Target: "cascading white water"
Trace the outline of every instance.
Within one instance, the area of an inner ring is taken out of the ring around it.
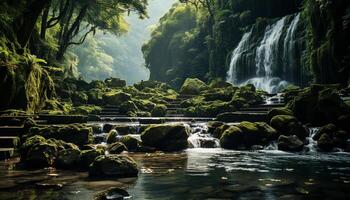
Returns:
[[[253,84],[256,88],[260,89],[267,92],[271,94],[275,94],[286,88],[289,83],[288,82],[276,77],[254,77],[256,78],[252,78],[242,83],[241,85]]]
[[[208,132],[208,128],[205,122],[201,124],[197,124],[191,125],[190,130],[190,135],[188,139],[189,146],[193,148],[216,148],[220,147],[220,145],[219,140],[215,138],[209,133]]]
[[[283,32],[283,29],[285,25],[286,17],[283,17],[283,18],[279,20],[274,24],[266,28],[264,37],[256,51],[256,55],[255,59],[256,63],[257,71],[256,75],[259,77],[264,76],[270,79],[272,75],[273,65],[277,63],[276,59],[276,55],[278,55],[279,48],[278,47],[279,41],[281,36]]]
[[[237,68],[238,60],[249,44],[249,40],[252,33],[252,29],[251,31],[244,34],[240,42],[234,51],[233,51],[230,63],[230,67],[227,74],[227,81],[232,83],[237,84],[238,80],[237,79]]]
[[[306,150],[307,151],[311,153],[317,152],[317,140],[316,142],[313,138],[317,132],[318,132],[319,128],[309,128],[309,137],[306,138],[306,139],[308,142],[309,143],[305,146]]]
[[[291,78],[289,79],[293,80],[294,79],[293,75],[293,71],[292,69],[297,65],[296,63],[295,52],[293,52],[293,49],[295,49],[295,42],[297,31],[298,24],[300,19],[300,13],[298,13],[294,18],[289,27],[287,31],[287,33],[284,40],[283,59],[283,74],[291,76]]]
[[[232,54],[230,63],[230,67],[227,73],[227,81],[234,84],[239,84],[243,85],[248,84],[253,84],[256,88],[261,89],[270,93],[278,93],[288,85],[288,81],[294,81],[292,72],[294,68],[298,67],[298,64],[296,60],[296,49],[295,41],[297,36],[298,26],[300,19],[300,13],[293,16],[286,16],[271,25],[267,26],[261,40],[255,49],[251,47],[251,38],[254,29],[252,29],[248,32],[244,34],[240,42]],[[243,82],[237,78],[238,74],[242,73],[240,70],[249,71],[250,66],[255,67],[255,74],[249,75],[250,71],[247,76],[256,76]],[[246,62],[242,64],[242,55],[246,56],[249,55],[243,62]],[[283,74],[282,76],[275,75],[277,71]],[[291,21],[289,17],[294,17]]]

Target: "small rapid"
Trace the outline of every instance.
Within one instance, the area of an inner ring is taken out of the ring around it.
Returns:
[[[213,137],[208,131],[208,126],[204,123],[200,123],[202,124],[197,124],[189,125],[190,129],[190,135],[188,139],[189,147],[192,148],[219,148],[220,146],[219,139]]]

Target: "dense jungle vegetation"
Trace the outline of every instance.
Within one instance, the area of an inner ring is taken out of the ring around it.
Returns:
[[[150,71],[150,79],[166,82],[178,89],[187,77],[198,78],[206,82],[216,79],[225,79],[227,74],[232,52],[240,41],[243,34],[251,29],[255,30],[250,46],[257,46],[257,41],[261,40],[261,32],[278,18],[298,13],[302,15],[297,35],[303,52],[298,60],[301,69],[294,69],[296,76],[301,77],[294,84],[305,85],[313,82],[322,83],[340,83],[345,87],[349,80],[349,61],[350,41],[348,37],[350,28],[350,13],[349,2],[345,0],[334,1],[326,0],[294,0],[286,2],[281,0],[246,1],[238,0],[180,0],[162,18],[153,31],[150,39],[142,48],[146,64]],[[122,47],[118,48],[124,42],[113,42],[111,38],[119,37],[129,29],[124,17],[131,13],[141,19],[148,17],[146,0],[111,0],[107,1],[93,0],[89,1],[71,0],[60,1],[50,0],[36,0],[26,1],[1,1],[0,29],[1,80],[0,91],[6,94],[1,100],[1,108],[21,108],[31,111],[43,109],[46,101],[55,97],[55,88],[66,78],[76,79],[80,72],[84,74],[88,81],[95,79],[103,80],[109,76],[124,76],[138,69],[135,63],[130,63],[130,69],[122,69],[118,74],[114,68],[118,68],[118,61],[114,57],[126,55]],[[252,73],[246,65],[240,65],[242,77],[248,77]]]

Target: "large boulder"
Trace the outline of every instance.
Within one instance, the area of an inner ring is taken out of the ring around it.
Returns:
[[[35,136],[28,138],[23,144],[21,148],[21,163],[23,163],[26,168],[40,168],[49,167],[53,166],[58,153],[58,147],[54,142],[46,140],[44,137],[40,136]]]
[[[127,156],[117,155],[108,155],[104,156],[101,156],[97,157],[93,163],[91,165],[89,169],[89,177],[106,178],[114,177],[118,178],[131,177],[135,177],[138,175],[138,171],[137,166],[134,160],[131,158]]]
[[[222,148],[229,149],[245,149],[244,142],[244,134],[242,130],[236,126],[230,126],[229,128],[224,131],[220,139],[220,144]]]
[[[180,93],[186,95],[197,95],[204,90],[208,89],[208,86],[202,81],[196,78],[187,78],[183,84],[180,90]]]
[[[303,90],[305,91],[300,92],[298,96],[292,101],[287,106],[292,110],[294,114],[301,122],[306,123],[311,123],[315,126],[320,126],[324,125],[328,123],[335,123],[340,116],[345,115],[349,113],[349,106],[345,104],[338,94],[336,90],[320,85],[313,85],[309,88]]]
[[[28,136],[33,136],[38,135],[42,136],[47,139],[51,138],[59,140],[62,140],[69,143],[73,143],[79,146],[80,147],[84,146],[84,145],[93,143],[93,130],[92,128],[87,126],[88,125],[82,125],[75,124],[71,125],[57,125],[34,127],[30,129]]]
[[[147,146],[154,147],[160,150],[167,151],[177,151],[181,150],[186,149],[188,144],[187,140],[189,135],[188,131],[186,127],[182,125],[174,125],[168,124],[166,125],[153,125],[149,126],[146,130],[142,132],[141,136],[142,144]]]
[[[293,116],[287,115],[277,115],[272,118],[270,122],[271,126],[276,129],[279,133],[279,134],[288,136],[295,135],[302,139],[306,138],[309,134],[307,129]]]
[[[253,146],[260,145],[265,145],[269,143],[273,139],[277,138],[277,131],[265,123],[242,122],[239,124],[231,127],[225,130],[220,138],[220,143],[223,148],[232,149],[249,149]]]
[[[339,148],[345,149],[347,146],[347,142],[350,137],[350,134],[342,129],[339,128],[333,124],[328,124],[322,127],[321,127],[313,137],[313,139],[317,141],[317,144],[319,148],[323,151],[329,151],[333,150],[334,147]]]
[[[87,90],[88,101],[86,101],[90,104],[98,105],[102,105],[104,103],[103,98],[103,94],[104,94],[102,90],[100,89],[95,88],[93,89],[92,89],[88,91]]]
[[[296,136],[295,135],[289,136],[281,135],[278,139],[278,149],[284,151],[296,152],[299,151],[303,150],[304,143]]]

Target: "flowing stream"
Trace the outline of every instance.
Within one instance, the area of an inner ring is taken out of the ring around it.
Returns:
[[[263,150],[253,151],[236,151],[220,149],[218,140],[212,137],[205,122],[197,124],[187,124],[191,134],[188,140],[191,147],[184,151],[175,153],[125,153],[133,158],[138,164],[140,172],[138,178],[115,179],[101,180],[89,179],[87,172],[69,171],[64,171],[52,169],[46,169],[31,171],[26,171],[11,169],[12,162],[0,162],[0,199],[76,199],[81,200],[92,199],[95,193],[113,187],[118,187],[126,189],[134,200],[157,199],[266,199],[349,199],[348,189],[350,185],[350,154],[341,152],[321,153],[317,151],[316,144],[311,137],[317,132],[317,128],[310,128],[310,135],[307,139],[309,144],[305,146],[305,150],[300,153],[290,153],[278,151],[276,143],[272,143]],[[61,184],[63,188],[38,188],[36,183],[47,184]],[[131,136],[138,137],[142,126],[133,124],[135,131]]]
[[[271,93],[278,93],[290,83],[297,83],[297,78],[295,72],[301,69],[299,55],[301,50],[297,40],[298,40],[297,35],[300,18],[300,13],[290,16],[286,16],[267,26],[261,39],[254,45],[254,39],[257,33],[255,33],[253,28],[248,32],[244,34],[241,40],[233,52],[231,58],[229,69],[227,73],[227,81],[237,85],[253,84],[258,88]],[[251,69],[255,72],[250,74],[248,69]]]

